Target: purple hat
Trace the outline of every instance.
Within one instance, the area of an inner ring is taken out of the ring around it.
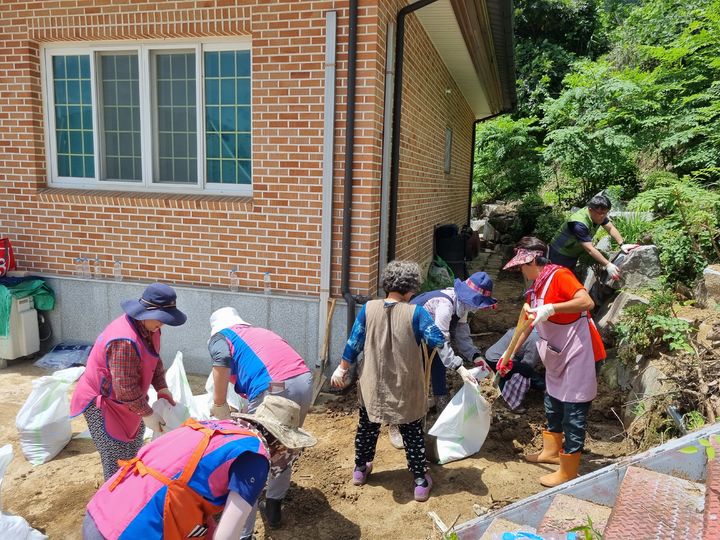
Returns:
[[[493,287],[493,283],[489,276],[484,272],[478,272],[471,275],[465,282],[459,279],[455,279],[454,288],[458,300],[474,309],[481,309],[496,308],[497,300],[491,296]]]
[[[121,303],[121,306],[127,315],[136,320],[156,320],[171,326],[179,326],[185,323],[187,318],[185,314],[176,308],[176,294],[173,288],[167,285],[159,283],[154,283],[147,287],[139,300],[127,300]]]

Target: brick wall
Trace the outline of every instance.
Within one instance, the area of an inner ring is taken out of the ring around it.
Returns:
[[[0,3],[0,233],[13,239],[20,268],[66,276],[74,271],[73,258],[83,255],[100,258],[102,273],[111,275],[113,259],[120,258],[128,280],[161,280],[195,286],[227,286],[229,269],[238,266],[241,289],[259,290],[265,270],[272,272],[273,286],[286,292],[314,295],[319,291],[320,225],[323,122],[325,10],[338,10],[337,88],[333,214],[333,293],[339,292],[340,272],[348,22],[347,1],[252,1],[236,5],[235,0],[150,1],[140,0],[59,0]],[[39,55],[43,43],[230,36],[252,34],[253,106],[253,198],[127,193],[47,188],[47,179]],[[471,120],[466,105],[453,85],[419,24],[411,17],[408,26],[405,99],[398,241],[398,256],[422,259],[430,254],[433,221],[463,221],[466,208]],[[386,23],[405,2],[360,2],[359,24],[351,288],[360,294],[374,291],[377,270]],[[454,128],[453,174],[442,175],[444,129],[450,120]],[[447,86],[454,88],[448,99],[443,92]]]

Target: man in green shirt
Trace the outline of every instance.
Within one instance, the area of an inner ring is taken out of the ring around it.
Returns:
[[[552,262],[574,270],[578,259],[585,252],[605,269],[610,277],[615,280],[620,279],[620,271],[618,267],[607,259],[593,244],[592,240],[598,229],[602,226],[621,248],[624,253],[628,252],[634,245],[624,243],[622,236],[607,216],[611,208],[611,203],[608,197],[604,195],[597,195],[590,199],[586,208],[582,208],[571,215],[551,242],[549,250],[549,257]]]

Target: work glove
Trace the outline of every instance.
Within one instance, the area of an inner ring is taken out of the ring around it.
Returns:
[[[164,388],[157,391],[157,395],[158,399],[161,398],[165,399],[171,406],[175,406],[176,404],[171,392],[168,388]]]
[[[210,411],[211,416],[218,420],[223,420],[231,418],[231,411],[229,406],[227,402],[221,405],[218,405],[213,402]]]
[[[640,246],[638,245],[640,244],[623,244],[619,247],[623,253],[627,254],[634,249]]]
[[[469,384],[474,387],[478,386],[478,382],[472,374],[462,365],[456,369],[457,372],[461,377],[464,382]]]
[[[164,433],[165,423],[161,416],[155,411],[152,414],[142,417],[144,422],[145,426],[157,434]]]
[[[476,378],[485,378],[489,376],[492,372],[490,367],[485,360],[481,355],[476,353],[473,358],[473,362],[476,368],[480,368],[480,372]]]
[[[618,267],[614,264],[609,262],[605,267],[605,271],[608,273],[609,277],[613,280],[619,280],[620,278],[620,271]]]
[[[512,370],[513,366],[513,362],[512,358],[507,359],[505,360],[501,358],[496,364],[497,372],[501,377],[505,377]]]
[[[343,368],[342,365],[338,365],[333,374],[331,378],[331,386],[335,388],[343,388],[349,384],[348,377],[349,368]]]
[[[527,309],[528,313],[533,313],[535,317],[532,323],[533,327],[538,323],[548,320],[551,316],[555,314],[555,309],[553,304],[544,304],[543,306]]]

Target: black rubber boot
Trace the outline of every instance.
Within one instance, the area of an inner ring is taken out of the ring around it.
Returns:
[[[282,499],[276,499],[266,498],[265,503],[265,518],[266,518],[268,527],[275,529],[276,528],[280,527],[281,521],[281,509]]]

